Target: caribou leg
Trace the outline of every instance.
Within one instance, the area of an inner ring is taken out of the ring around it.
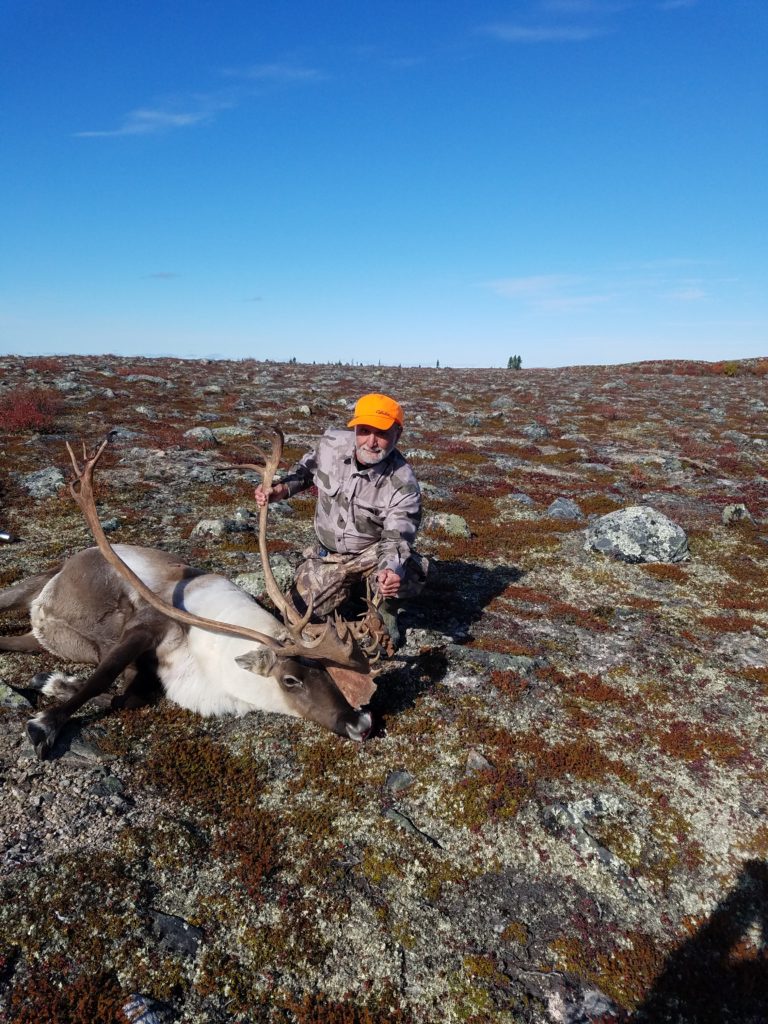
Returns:
[[[152,702],[162,691],[162,686],[157,671],[157,658],[154,649],[145,652],[137,658],[135,665],[131,666],[123,673],[126,683],[122,693],[118,694],[111,700],[111,710],[136,709]]]
[[[22,608],[28,610],[32,602],[40,593],[44,587],[59,571],[59,567],[29,578],[15,585],[0,592],[0,610],[5,611],[14,610]],[[25,635],[13,636],[0,636],[0,651],[27,653],[43,653],[45,649],[30,631]]]
[[[156,647],[160,638],[157,625],[149,623],[138,623],[126,629],[117,645],[110,650],[83,684],[72,697],[37,714],[27,722],[26,731],[38,757],[42,760],[52,751],[57,735],[73,714],[85,703],[106,690],[123,671],[147,651]]]
[[[43,653],[45,649],[31,632],[23,635],[13,636],[0,636],[0,651],[27,653]]]

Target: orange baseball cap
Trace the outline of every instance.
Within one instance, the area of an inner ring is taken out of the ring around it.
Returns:
[[[348,426],[365,425],[370,426],[383,430],[387,430],[395,424],[403,426],[403,412],[401,406],[393,399],[387,396],[379,394],[367,394],[359,399],[356,404],[353,418],[348,422]]]

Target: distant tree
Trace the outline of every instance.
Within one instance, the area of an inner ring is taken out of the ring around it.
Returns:
[[[438,358],[436,361],[436,368],[440,368],[440,361]]]
[[[515,355],[509,357],[507,368],[512,369],[519,370],[522,365],[522,357],[519,355]]]

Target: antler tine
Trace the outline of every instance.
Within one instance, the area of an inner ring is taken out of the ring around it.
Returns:
[[[255,471],[263,478],[264,472],[270,457],[265,453],[261,447],[257,445],[253,445],[257,455],[263,461],[259,463],[247,463],[227,464],[218,468],[228,470],[246,469]]]
[[[75,473],[76,479],[70,483],[70,489],[78,483],[82,486],[84,480],[90,485],[92,480],[93,470],[95,466],[110,441],[106,437],[101,443],[93,456],[89,459],[85,442],[82,442],[83,452],[83,466],[81,470],[76,457],[69,442],[65,442]]]
[[[350,634],[345,637],[339,635],[334,622],[328,620],[317,635],[311,639],[302,638],[302,642],[311,653],[311,657],[341,665],[349,665],[360,669],[367,670],[369,662],[366,654],[355,643],[354,639]]]
[[[267,548],[266,537],[268,510],[268,502],[259,509],[259,531],[258,538],[260,555],[265,578],[265,583],[268,595],[281,613],[284,621],[296,640],[309,622],[313,611],[311,603],[303,617],[279,588],[272,572]],[[262,473],[262,490],[268,494],[276,471],[280,463],[284,444],[284,435],[278,428],[274,428],[274,435],[270,455],[265,458],[265,464]]]

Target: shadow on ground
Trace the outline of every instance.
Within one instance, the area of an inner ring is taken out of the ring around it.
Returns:
[[[461,645],[467,641],[473,624],[481,618],[487,605],[510,585],[521,578],[522,572],[514,565],[502,565],[489,568],[475,563],[459,561],[432,561],[427,584],[422,595],[408,602],[401,615],[401,624],[406,630],[421,629],[445,638],[450,645]],[[384,720],[395,717],[414,705],[420,695],[429,690],[448,673],[451,662],[451,650],[436,644],[426,647],[416,655],[397,655],[392,669],[383,676],[371,706],[376,716]]]
[[[472,625],[480,619],[486,606],[510,585],[519,581],[523,574],[519,568],[511,564],[495,566],[491,568],[471,562],[452,560],[442,561],[431,559],[427,584],[422,595],[408,604],[405,614],[406,625],[437,631],[449,635],[454,642],[460,643],[466,639]]]
[[[768,1016],[768,863],[755,860],[745,864],[735,886],[700,929],[668,958],[664,969],[641,1006],[632,1018],[632,1024],[765,1024]]]

